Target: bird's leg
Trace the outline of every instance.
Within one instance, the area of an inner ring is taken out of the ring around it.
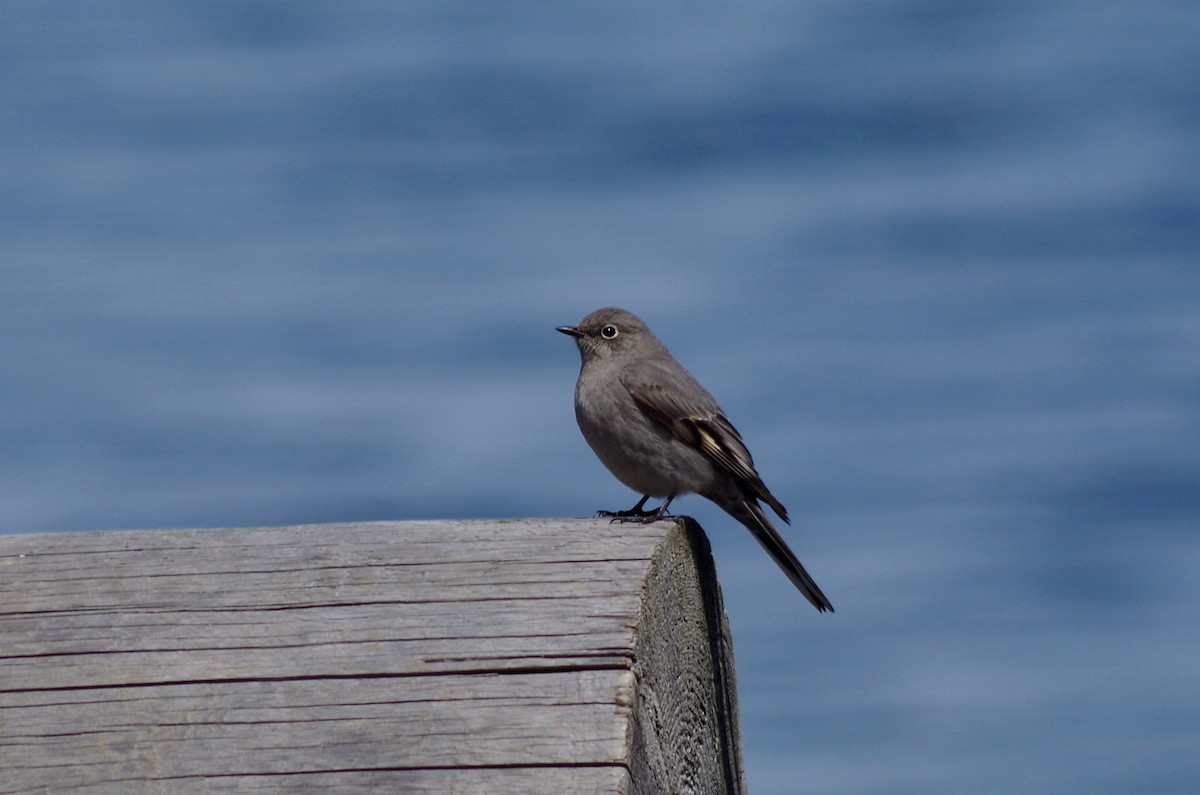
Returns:
[[[618,519],[641,518],[651,515],[652,512],[644,510],[645,503],[650,499],[650,495],[644,495],[637,503],[634,507],[628,510],[614,512],[603,510],[597,511],[595,515],[599,517]]]
[[[655,522],[667,516],[667,509],[675,495],[668,496],[662,505],[654,510],[645,510],[644,506],[651,496],[646,494],[631,510],[614,512],[602,511],[597,512],[598,517],[609,517],[614,522],[626,522],[648,524]]]

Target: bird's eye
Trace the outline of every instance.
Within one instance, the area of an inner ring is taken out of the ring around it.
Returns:
[[[600,333],[602,337],[608,340],[616,338],[619,332],[615,325],[610,324],[605,326],[601,329]]]

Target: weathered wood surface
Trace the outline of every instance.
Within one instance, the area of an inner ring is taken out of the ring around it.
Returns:
[[[691,520],[620,526],[599,520],[403,522],[262,529],[143,531],[0,536],[0,792],[173,792],[684,793],[744,792],[731,645],[706,539]]]

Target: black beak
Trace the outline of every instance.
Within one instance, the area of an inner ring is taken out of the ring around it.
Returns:
[[[584,333],[579,330],[578,328],[569,326],[560,326],[555,329],[559,332],[575,338],[580,338],[584,336]]]

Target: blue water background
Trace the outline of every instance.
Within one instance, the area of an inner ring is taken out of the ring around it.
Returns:
[[[735,3],[175,2],[6,2],[0,10],[0,531],[13,532],[254,525],[435,517],[579,516],[635,501],[587,451],[569,407],[578,355],[553,328],[610,303],[638,312],[727,408],[795,522],[788,535],[838,609],[831,617],[812,612],[742,528],[698,497],[675,503],[709,529],[733,627],[749,780],[752,793],[1200,793],[1200,13],[1196,2],[825,0]]]

